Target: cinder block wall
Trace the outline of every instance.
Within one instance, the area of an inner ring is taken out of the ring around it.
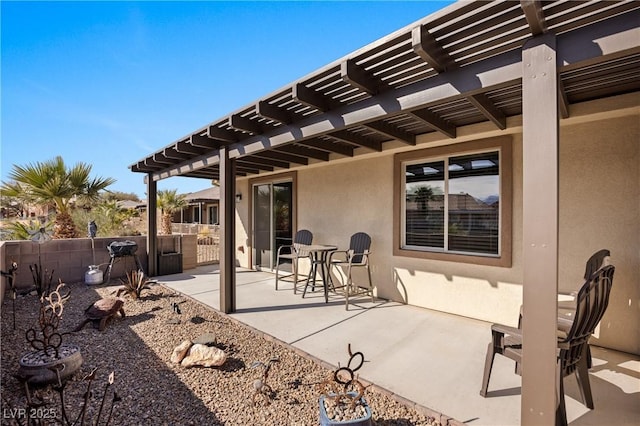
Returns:
[[[193,269],[197,267],[197,234],[174,234],[172,235],[158,235],[158,251],[163,254],[174,253],[182,253],[182,270]],[[163,260],[159,260],[160,263]]]
[[[197,242],[198,236],[195,234],[183,234],[182,237],[182,260],[183,270],[194,269],[197,265]]]
[[[16,261],[19,266],[15,284],[18,289],[25,290],[34,286],[32,274],[29,266],[40,263],[46,270],[53,271],[53,283],[57,283],[59,278],[64,282],[83,282],[89,266],[95,264],[100,265],[100,269],[104,272],[110,261],[107,245],[114,241],[133,241],[137,243],[138,247],[136,254],[146,272],[147,268],[146,236],[132,236],[130,237],[107,237],[94,239],[94,252],[92,248],[91,239],[87,238],[75,239],[51,240],[40,244],[29,241],[6,241],[0,242],[0,267],[4,272],[12,261]],[[136,268],[133,257],[124,257],[116,260],[111,275],[112,279],[124,276],[126,272]],[[6,283],[4,278],[2,284],[3,290]]]

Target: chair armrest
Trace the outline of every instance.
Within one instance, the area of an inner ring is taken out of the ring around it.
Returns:
[[[366,250],[363,252],[357,252],[357,253],[351,250],[348,251],[349,259],[348,257],[349,264],[354,265],[364,265],[368,263],[368,259],[371,252],[370,250]],[[361,261],[359,262],[353,262],[353,258],[355,258],[356,257],[361,257]]]
[[[336,251],[331,251],[329,255],[328,262],[330,264],[334,262],[340,263],[344,263],[348,262],[348,250],[334,250]],[[333,260],[333,256],[337,254],[341,254],[345,256],[345,260],[339,259]]]
[[[522,337],[522,330],[515,327],[508,326],[500,324],[493,324],[491,327],[492,332],[496,332],[501,333],[506,335]]]
[[[565,339],[567,336],[573,325],[573,320],[560,317],[559,317],[557,321],[557,337],[560,339]]]
[[[294,252],[294,246],[292,245],[282,245],[284,246],[280,246],[277,251],[277,255],[280,255],[282,249],[286,249],[290,250],[291,254],[295,253]]]

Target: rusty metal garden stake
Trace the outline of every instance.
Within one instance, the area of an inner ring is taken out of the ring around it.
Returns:
[[[7,279],[12,298],[13,316],[13,329],[16,330],[16,319],[15,302],[17,295],[17,291],[15,287],[15,277],[18,267],[18,263],[12,260],[11,266],[7,272],[3,271],[0,271],[1,275]]]

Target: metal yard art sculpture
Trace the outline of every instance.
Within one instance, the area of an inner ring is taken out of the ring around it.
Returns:
[[[362,352],[357,352],[353,353],[351,349],[351,344],[348,344],[348,353],[350,357],[346,367],[342,367],[338,363],[338,369],[331,373],[330,377],[319,385],[322,393],[320,400],[320,420],[321,425],[327,425],[339,422],[347,421],[351,424],[366,425],[370,424],[371,412],[363,397],[366,387],[360,382],[356,373],[364,363],[364,356]]]
[[[12,300],[13,308],[13,328],[15,331],[16,327],[15,302],[17,295],[17,291],[15,285],[15,276],[17,272],[18,267],[18,263],[12,260],[10,268],[6,271],[0,271],[1,276],[5,278],[8,282]]]
[[[26,330],[26,338],[34,350],[23,355],[19,361],[20,367],[17,375],[28,384],[37,385],[44,385],[64,380],[71,376],[81,365],[83,361],[79,346],[63,342],[63,336],[67,334],[58,331],[65,301],[70,297],[70,291],[62,296],[61,289],[66,285],[59,279],[59,286],[47,296],[43,295],[40,299],[39,321],[38,322],[39,328],[33,327]]]
[[[254,392],[252,400],[254,406],[256,403],[256,398],[260,395],[264,396],[269,404],[270,403],[270,399],[274,393],[270,385],[267,384],[267,381],[269,374],[270,369],[273,363],[279,362],[279,359],[274,358],[266,362],[257,361],[252,364],[251,368],[262,367],[264,368],[261,378],[255,379],[253,383]]]

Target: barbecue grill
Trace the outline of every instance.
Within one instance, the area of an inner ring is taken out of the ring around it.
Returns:
[[[133,256],[136,252],[138,247],[136,242],[132,241],[115,241],[110,243],[107,247],[111,258],[114,258],[126,256]]]
[[[114,263],[122,259],[126,260],[129,257],[133,257],[137,269],[142,271],[143,269],[136,253],[138,247],[136,242],[127,240],[128,241],[112,241],[107,247],[110,257],[110,262],[107,268],[106,275],[106,283],[109,282]]]

